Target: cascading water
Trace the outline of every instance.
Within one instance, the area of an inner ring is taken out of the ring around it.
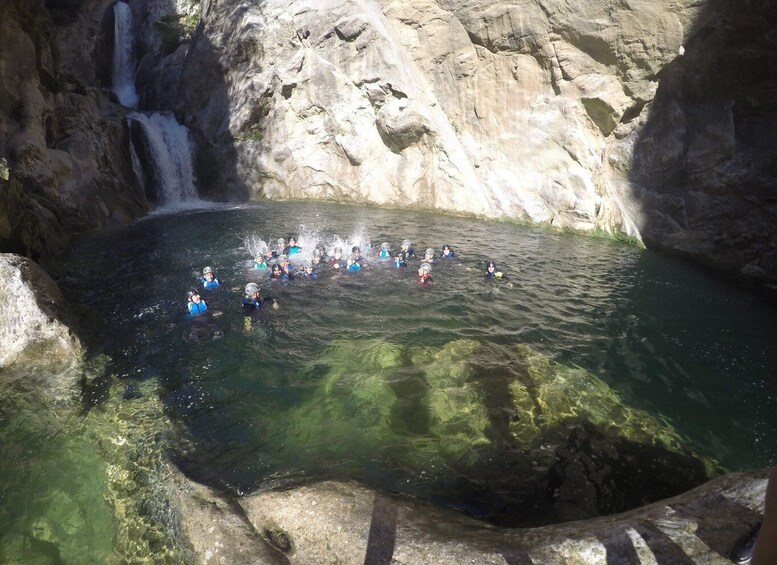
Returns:
[[[133,44],[134,40],[131,9],[128,4],[120,1],[114,5],[114,28],[115,38],[113,58],[113,74],[112,87],[122,105],[135,109],[137,108],[139,98],[134,83],[136,70]]]
[[[168,206],[187,201],[194,201],[198,200],[194,179],[192,157],[192,145],[188,129],[178,123],[172,113],[154,113],[148,114],[133,112],[129,117],[133,158],[138,180],[145,187],[147,196],[153,201]]]

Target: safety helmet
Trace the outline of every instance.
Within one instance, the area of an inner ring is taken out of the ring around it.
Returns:
[[[308,268],[312,267],[312,264],[310,260],[306,259],[304,260],[303,260],[301,264],[303,268]]]
[[[284,238],[278,238],[277,243],[278,245],[282,245],[286,243],[285,242]]]
[[[403,247],[409,247],[411,245],[411,241],[409,240],[404,240],[402,244]]]
[[[419,268],[427,273],[430,273],[432,269],[431,265],[430,264],[425,262],[426,263],[422,263]]]
[[[206,266],[203,270],[202,273],[204,275],[209,274],[213,274],[213,270],[210,266]]]
[[[434,256],[434,249],[432,248],[427,248],[425,252],[425,256]]]
[[[259,292],[259,288],[258,284],[252,282],[245,285],[245,293],[246,295],[250,295],[254,293]]]
[[[199,295],[199,293],[196,289],[192,288],[193,289],[188,290],[186,294],[188,300],[191,300],[193,296],[198,295]]]
[[[390,244],[387,242],[383,242],[381,245],[381,249],[388,250],[390,249]]]
[[[286,255],[280,255],[278,258],[278,263],[283,263],[288,261],[288,259]]]

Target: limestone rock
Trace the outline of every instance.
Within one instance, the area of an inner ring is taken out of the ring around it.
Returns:
[[[82,352],[81,344],[68,325],[70,318],[61,292],[52,278],[32,261],[12,254],[0,254],[0,369],[31,356],[45,358],[52,357],[64,365],[79,358]]]
[[[632,511],[609,517],[530,529],[505,529],[486,525],[450,511],[376,492],[354,483],[324,482],[278,491],[269,491],[239,499],[239,503],[254,530],[279,541],[288,563],[362,563],[385,562],[442,564],[459,563],[487,564],[522,562],[559,564],[620,562],[639,563],[726,563],[735,543],[762,517],[767,470],[757,472],[731,474],[679,496]]]

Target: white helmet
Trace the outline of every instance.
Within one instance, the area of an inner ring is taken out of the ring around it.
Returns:
[[[203,275],[209,274],[213,274],[213,270],[210,266],[206,266],[202,271]]]
[[[254,293],[259,292],[259,287],[256,283],[252,282],[248,283],[245,287],[245,293],[246,295],[250,295]]]

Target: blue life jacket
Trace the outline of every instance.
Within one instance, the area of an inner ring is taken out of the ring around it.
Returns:
[[[206,281],[208,280],[204,278],[206,277],[201,277],[201,282],[203,286],[204,289],[218,288],[219,284],[218,278],[214,278],[213,281]]]
[[[309,273],[309,274],[303,270],[301,274],[297,275],[310,280],[314,280],[318,278],[318,274],[315,272]]]
[[[254,268],[257,269],[266,269],[267,267],[267,265],[265,261],[261,262],[263,263],[254,263]]]
[[[394,262],[394,267],[398,268],[407,266],[407,262],[403,259],[395,259]]]
[[[293,246],[288,248],[288,255],[292,255],[300,252],[301,250],[301,248],[297,246]]]
[[[205,312],[207,309],[207,305],[203,300],[199,303],[195,303],[189,300],[188,305],[189,315],[196,315]]]
[[[359,271],[361,267],[359,263],[357,262],[354,263],[346,268],[348,272],[349,271],[353,271],[351,272]]]
[[[381,250],[379,254],[379,258],[384,259],[390,258],[391,256],[390,250],[382,249]]]

